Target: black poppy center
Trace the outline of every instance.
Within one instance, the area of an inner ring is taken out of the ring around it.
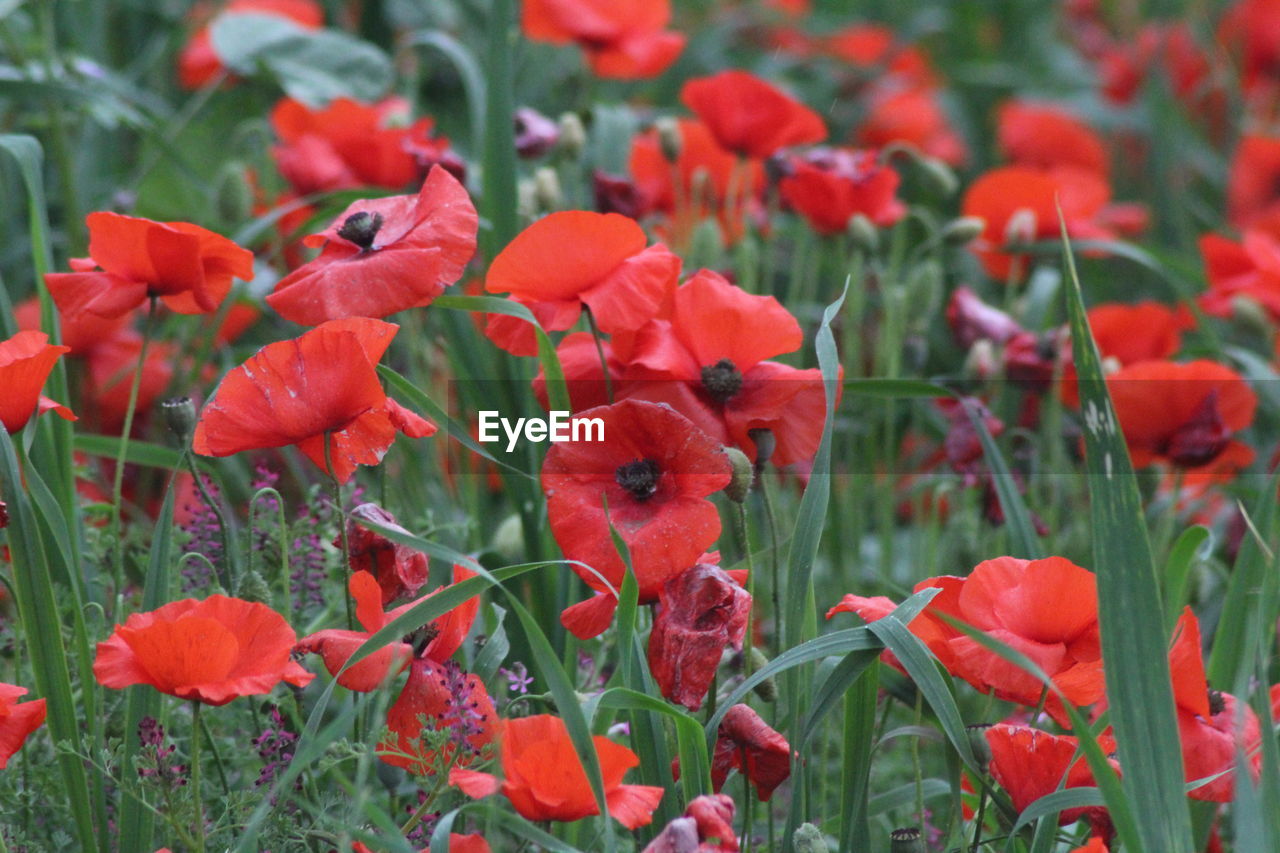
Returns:
[[[421,657],[428,646],[440,633],[434,622],[425,625],[405,636],[402,641],[411,646],[415,657]]]
[[[1208,689],[1209,708],[1212,716],[1215,716],[1225,711],[1226,705],[1222,692],[1214,689]]]
[[[658,463],[652,459],[637,459],[617,467],[615,474],[615,480],[619,486],[628,492],[636,499],[642,501],[651,497],[656,492],[659,478],[661,472]]]
[[[338,236],[357,246],[364,252],[372,249],[375,238],[384,221],[383,216],[379,213],[372,213],[365,211],[359,211],[352,214],[345,219],[337,232]]]
[[[732,361],[726,358],[720,360],[713,365],[705,366],[701,368],[701,377],[703,386],[711,397],[718,402],[723,404],[732,398],[741,390],[743,383],[743,375]]]

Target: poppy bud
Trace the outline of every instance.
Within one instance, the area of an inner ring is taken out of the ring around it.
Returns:
[[[522,523],[519,513],[513,513],[499,524],[494,534],[491,546],[496,553],[509,563],[517,562],[522,558],[524,545]]]
[[[997,371],[997,360],[995,347],[991,341],[983,339],[975,342],[968,352],[963,367],[963,375],[984,379],[993,376]]]
[[[754,692],[764,701],[772,703],[778,699],[777,683],[773,677],[768,677],[754,687]],[[769,664],[769,659],[759,647],[753,645],[749,651],[753,673],[757,672]]]
[[[890,853],[927,853],[927,848],[919,829],[914,827],[893,829],[890,835]]]
[[[855,247],[867,254],[872,254],[876,252],[879,246],[879,233],[869,218],[863,214],[859,213],[853,215],[848,222],[847,229]]]
[[[992,755],[991,748],[985,733],[991,728],[991,724],[985,723],[966,725],[967,738],[972,752],[977,762],[978,767],[985,770],[991,761]]]
[[[655,124],[660,150],[664,159],[669,163],[673,164],[677,162],[680,156],[683,142],[678,122],[675,118],[665,117],[658,120]]]
[[[754,481],[754,469],[752,463],[744,453],[736,447],[726,446],[724,451],[729,458],[732,468],[732,478],[724,490],[727,496],[733,501],[740,504],[745,502]]]
[[[1237,295],[1232,297],[1230,302],[1231,316],[1234,321],[1247,328],[1269,337],[1273,330],[1273,326],[1266,311],[1255,299],[1242,295]]]
[[[579,158],[584,150],[587,142],[586,132],[582,122],[577,114],[570,112],[566,112],[559,118],[559,141],[558,150],[564,154],[568,159],[575,160]]]
[[[597,169],[593,171],[593,191],[596,210],[601,213],[616,213],[634,219],[639,219],[645,212],[643,200],[639,191],[635,184],[626,178],[612,175]]]
[[[707,217],[694,230],[690,243],[687,266],[711,268],[720,266],[724,242],[723,233],[718,222],[715,217]]]
[[[253,200],[253,190],[247,178],[244,165],[235,161],[228,163],[220,170],[215,187],[214,199],[219,218],[224,222],[230,224],[244,222],[252,216]]]
[[[937,261],[929,260],[919,264],[914,268],[907,281],[907,299],[912,313],[919,318],[928,318],[934,316],[941,301],[943,282],[943,269]]]
[[[954,171],[942,161],[932,157],[918,156],[917,162],[928,181],[939,194],[946,196],[953,196],[959,188],[959,181]]]
[[[771,429],[764,428],[754,428],[748,430],[748,436],[756,446],[756,468],[759,472],[769,463],[776,447],[776,439]]]
[[[985,222],[982,218],[973,216],[962,216],[947,223],[943,228],[940,235],[944,243],[954,246],[963,246],[978,238],[985,228]]]
[[[246,601],[269,604],[271,595],[269,586],[263,577],[256,569],[242,574],[238,582],[235,596]]]
[[[183,396],[166,399],[159,404],[167,426],[178,438],[184,448],[189,441],[194,430],[197,420],[197,415],[195,407],[190,397]]]
[[[811,823],[804,823],[793,833],[793,850],[797,853],[829,853],[829,847],[821,830]]]
[[[1026,208],[1020,208],[1008,219],[1004,233],[1004,243],[1009,246],[1023,246],[1030,243],[1034,240],[1039,225],[1036,214],[1033,210]]]
[[[534,174],[534,184],[535,202],[539,210],[547,212],[553,212],[559,209],[563,200],[563,196],[558,176],[555,170],[543,167],[536,170]]]

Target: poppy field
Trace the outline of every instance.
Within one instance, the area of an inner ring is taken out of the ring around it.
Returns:
[[[1280,843],[1280,4],[1274,0],[431,0],[0,0],[0,851],[740,853],[1276,853]]]

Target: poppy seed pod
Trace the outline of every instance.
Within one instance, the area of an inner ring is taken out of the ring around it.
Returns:
[[[890,853],[926,853],[927,849],[920,830],[914,827],[906,827],[893,830],[890,834]]]
[[[236,587],[236,597],[246,601],[269,604],[271,596],[270,588],[263,577],[256,569],[242,574]]]
[[[776,438],[770,429],[755,428],[748,430],[748,436],[754,444],[756,449],[756,471],[762,470],[770,461],[776,448]]]
[[[805,823],[797,828],[792,838],[792,846],[795,853],[829,853],[829,847],[820,829],[811,823]]]
[[[197,420],[197,413],[193,402],[190,397],[182,396],[166,399],[159,404],[167,427],[176,435],[182,445],[186,446],[194,430]]]
[[[245,165],[237,161],[230,161],[220,170],[215,187],[214,199],[219,218],[225,223],[234,224],[243,222],[252,217],[254,203],[253,188],[248,179]]]
[[[679,124],[676,119],[669,117],[660,118],[655,124],[659,143],[659,149],[663,157],[668,163],[675,164],[680,156],[683,142]]]
[[[587,139],[585,128],[579,116],[571,112],[566,112],[560,116],[558,123],[559,129],[559,140],[557,148],[567,159],[576,160],[581,157],[586,145]]]
[[[735,447],[727,446],[723,449],[729,458],[732,469],[731,480],[724,490],[727,496],[736,503],[743,504],[749,494],[754,481],[754,468],[749,458],[740,450]]]

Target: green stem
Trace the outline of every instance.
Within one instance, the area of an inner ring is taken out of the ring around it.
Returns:
[[[745,503],[737,503],[736,519],[739,539],[742,543],[744,556],[747,566],[747,589],[750,602],[748,612],[743,644],[743,664],[745,677],[750,679],[753,669],[752,653],[755,603],[755,588],[756,580],[751,548],[748,534]]]
[[[195,832],[196,850],[202,853],[206,850],[205,819],[202,793],[200,769],[201,735],[202,731],[201,722],[201,703],[197,700],[192,701],[191,778],[195,810]]]
[[[342,558],[340,576],[345,578],[350,569],[350,545],[342,497],[342,485],[336,475],[332,462],[332,435],[327,431],[324,435],[324,454],[326,470],[329,476],[332,492],[333,505],[338,519]],[[343,595],[346,608],[347,629],[353,630],[355,625],[350,595]]]
[[[223,549],[222,569],[219,580],[228,595],[234,594],[236,581],[232,569],[235,560],[232,535],[228,519],[222,509],[220,504],[209,491],[203,476],[196,463],[194,455],[188,447],[183,453],[201,499],[214,513],[218,523]],[[218,572],[216,563],[213,568]]]
[[[600,363],[604,380],[608,403],[612,405],[614,401],[614,393],[608,365],[603,349],[601,334],[596,323],[592,309],[584,303],[583,312],[587,320],[593,338]]]
[[[767,479],[763,469],[756,475],[760,486],[759,490],[765,510],[770,539],[770,566],[772,605],[775,617],[775,634],[777,641],[775,656],[782,653],[783,631],[783,614],[781,604],[780,571],[778,552],[778,537],[777,524]]]
[[[114,542],[114,557],[113,561],[115,590],[117,597],[122,594],[124,582],[124,549],[122,525],[122,497],[125,462],[139,395],[145,362],[151,339],[154,333],[157,314],[157,298],[153,295],[149,300],[148,316],[144,330],[137,364],[131,384],[124,422],[118,449],[113,479],[111,528]]]

